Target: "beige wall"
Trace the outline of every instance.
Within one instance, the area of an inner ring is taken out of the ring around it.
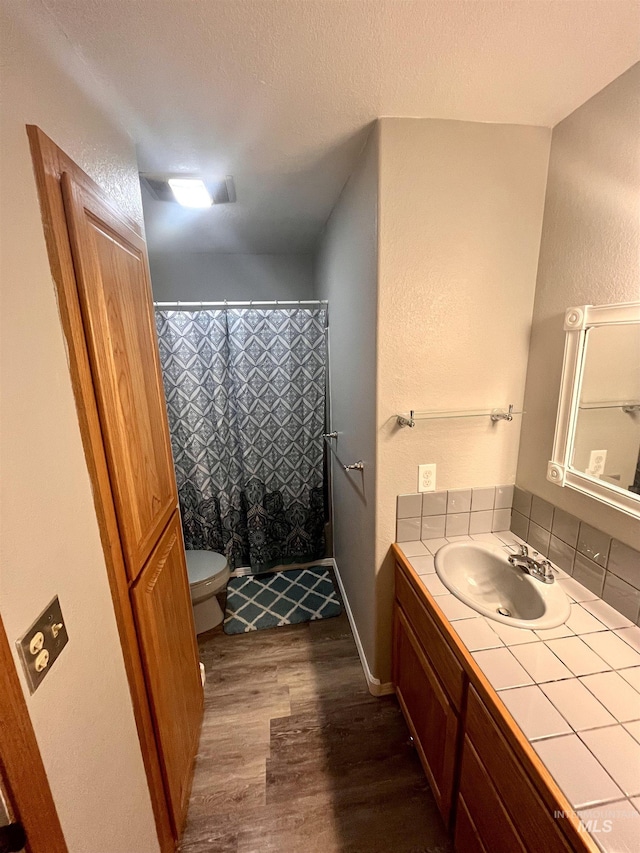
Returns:
[[[563,317],[567,306],[640,300],[640,64],[635,65],[554,128],[552,142],[525,398],[527,413],[522,433],[517,475],[518,484],[635,548],[640,548],[640,523],[588,497],[566,488],[561,489],[546,480],[547,462],[551,456],[564,346]]]
[[[514,482],[521,421],[491,427],[488,421],[421,422],[412,430],[397,430],[395,414],[412,409],[460,409],[522,403],[550,141],[548,129],[433,120],[381,119],[327,226],[321,248],[317,273],[317,294],[330,300],[330,346],[334,429],[339,429],[338,461],[365,460],[365,481],[334,468],[336,556],[372,674],[384,683],[390,680],[390,624],[394,569],[387,555],[395,536],[396,494],[416,491],[418,463],[437,462],[439,489]]]
[[[169,252],[150,252],[150,267],[155,300],[172,301],[177,299],[186,301],[249,300],[308,300],[314,298],[314,260],[312,255],[302,254],[240,254]]]
[[[369,666],[375,661],[376,624],[375,619],[375,478],[376,456],[375,415],[376,384],[377,239],[378,167],[378,130],[374,127],[355,170],[344,189],[325,228],[317,263],[316,278],[317,296],[329,300],[329,333],[332,428],[340,433],[337,442],[331,442],[332,452],[334,515],[334,553]],[[341,466],[361,459],[365,462],[364,472],[345,472]]]
[[[27,702],[70,853],[153,853],[158,847],[152,812],[117,631],[70,382],[67,358],[47,256],[24,124],[37,123],[128,211],[140,220],[141,212],[134,147],[81,92],[59,64],[70,55],[66,40],[40,20],[34,4],[27,9],[36,38],[26,37],[18,20],[26,4],[5,1],[0,19],[3,51],[0,159],[2,194],[0,227],[1,259],[2,340],[0,609],[11,646],[52,598],[58,594],[68,629],[69,643],[37,692]],[[45,43],[55,61],[42,50]]]
[[[394,418],[397,411],[488,408],[509,403],[522,406],[551,131],[543,128],[421,119],[381,119],[381,141],[377,417],[378,464],[376,546],[378,614],[376,672],[384,681],[389,678],[390,622],[393,582],[391,561],[386,556],[395,536],[395,503],[397,494],[417,491],[417,465],[436,462],[438,489],[514,483],[521,419],[493,426],[489,419],[418,422],[414,429],[398,429]]]

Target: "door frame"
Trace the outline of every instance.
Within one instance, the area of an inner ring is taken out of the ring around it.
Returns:
[[[0,743],[0,771],[9,800],[8,804],[16,820],[22,822],[27,838],[26,850],[30,853],[68,853],[68,851],[25,699],[2,620],[0,615],[0,729],[2,736]]]
[[[96,513],[119,634],[160,847],[162,853],[173,853],[178,832],[172,825],[163,780],[160,759],[146,686],[144,668],[139,648],[135,622],[129,595],[129,584],[118,526],[83,323],[61,186],[62,173],[69,173],[74,180],[95,194],[139,236],[143,237],[141,227],[106,199],[103,191],[36,125],[26,125],[30,146],[50,266],[56,290],[61,323],[68,349],[70,374],[86,461],[91,482]]]

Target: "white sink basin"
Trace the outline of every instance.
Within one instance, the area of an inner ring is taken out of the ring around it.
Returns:
[[[517,627],[537,629],[546,629],[559,626],[566,621],[570,613],[570,601],[558,583],[546,584],[528,575],[521,569],[508,564],[508,554],[501,548],[487,543],[462,541],[448,544],[439,549],[435,556],[435,566],[438,577],[450,592],[466,604],[488,618]]]

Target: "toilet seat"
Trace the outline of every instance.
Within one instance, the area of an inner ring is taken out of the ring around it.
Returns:
[[[195,604],[223,590],[230,576],[230,570],[225,556],[215,552],[203,550],[186,550],[186,560],[192,603]]]

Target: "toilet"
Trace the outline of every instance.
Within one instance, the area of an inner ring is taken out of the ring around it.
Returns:
[[[201,634],[219,625],[223,619],[223,613],[215,595],[224,590],[230,575],[230,571],[226,557],[216,552],[203,550],[186,550],[186,559],[196,633]]]

